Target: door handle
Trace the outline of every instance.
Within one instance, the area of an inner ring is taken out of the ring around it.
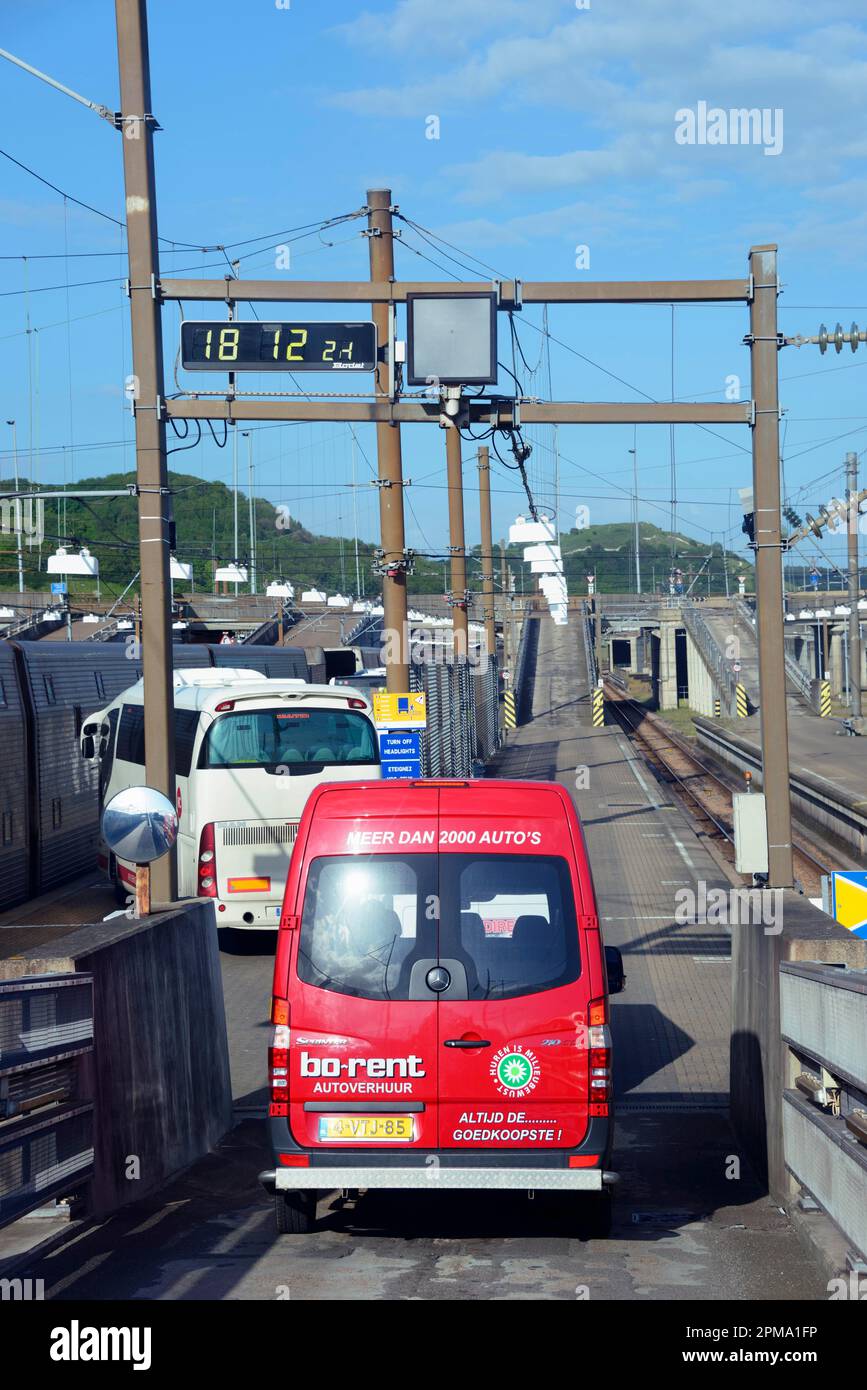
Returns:
[[[477,1039],[453,1039],[444,1041],[444,1046],[457,1048],[474,1049],[488,1047],[492,1045],[489,1040]]]

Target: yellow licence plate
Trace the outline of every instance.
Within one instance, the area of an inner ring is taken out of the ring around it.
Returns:
[[[395,1140],[411,1141],[414,1137],[414,1124],[411,1116],[369,1116],[354,1115],[321,1117],[319,1121],[319,1141],[327,1140],[352,1141],[362,1142]]]

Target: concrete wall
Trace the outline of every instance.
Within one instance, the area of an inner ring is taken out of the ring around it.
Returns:
[[[716,692],[714,683],[698,648],[687,631],[686,637],[689,699],[689,707],[700,714],[712,717],[714,713],[714,699]]]
[[[785,1167],[783,1152],[783,1091],[789,1083],[787,1049],[780,1036],[780,965],[783,960],[816,960],[867,968],[867,940],[858,938],[817,909],[804,897],[788,890],[782,894],[782,931],[772,935],[760,924],[735,924],[732,929],[732,976],[733,986],[730,1064],[731,1119],[739,1139],[754,1166],[767,1181],[771,1196],[783,1203],[792,1195],[793,1185]]]
[[[95,1148],[92,1210],[104,1214],[159,1189],[169,1178],[211,1150],[231,1126],[231,1082],[218,946],[212,904],[190,903],[137,922],[121,917],[96,925],[64,930],[67,934],[46,942],[45,926],[0,928],[0,949],[5,932],[14,932],[15,955],[0,960],[0,979],[58,972],[85,971],[93,974],[95,1032],[90,1094],[95,1104]]]

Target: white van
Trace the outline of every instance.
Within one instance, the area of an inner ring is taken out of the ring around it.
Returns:
[[[179,816],[178,855],[178,896],[214,898],[218,925],[239,928],[277,928],[289,860],[302,810],[312,789],[322,782],[365,780],[381,777],[378,742],[368,698],[347,687],[308,684],[298,679],[269,679],[247,669],[209,668],[174,672],[176,795]],[[79,740],[83,757],[101,762],[100,793],[103,804],[125,788],[145,783],[143,681],[138,682],[84,722]],[[98,861],[121,895],[135,886],[134,866],[115,858],[100,841]]]

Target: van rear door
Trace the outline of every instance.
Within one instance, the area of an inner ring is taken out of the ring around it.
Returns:
[[[397,790],[386,815],[359,814],[359,792],[348,787],[345,794],[332,785],[319,801],[308,839],[295,848],[303,854],[290,963],[289,1125],[297,1144],[334,1150],[437,1147],[437,996],[426,981],[437,964],[436,792],[413,792],[403,808]]]
[[[592,975],[581,929],[581,889],[575,873],[572,841],[563,805],[553,790],[532,795],[540,813],[527,804],[517,814],[480,815],[467,809],[466,791],[443,788],[440,795],[440,959],[456,978],[440,998],[438,1020],[440,1148],[558,1149],[576,1146],[584,1139],[588,1121],[588,1005],[592,995]]]

